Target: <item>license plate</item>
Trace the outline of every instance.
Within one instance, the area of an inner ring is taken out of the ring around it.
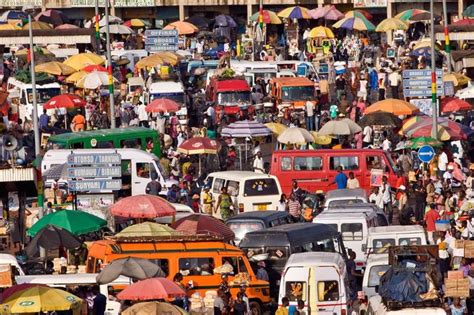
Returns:
[[[267,205],[257,205],[257,210],[259,211],[263,211],[267,210]]]

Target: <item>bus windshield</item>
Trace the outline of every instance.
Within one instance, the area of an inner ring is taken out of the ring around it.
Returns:
[[[152,101],[156,99],[163,98],[169,99],[181,105],[183,105],[185,102],[184,97],[184,93],[160,93],[158,94],[152,94],[151,97],[150,101]]]
[[[309,98],[313,98],[314,96],[314,87],[312,86],[293,86],[289,87],[283,87],[282,90],[282,100],[285,101],[299,101],[306,100]]]
[[[45,103],[55,96],[60,95],[60,88],[37,88],[37,102],[40,103]],[[28,100],[31,104],[32,100],[32,89],[28,89]]]
[[[250,92],[246,91],[238,91],[234,92],[222,92],[218,93],[217,101],[218,105],[247,105],[251,103],[251,96]]]

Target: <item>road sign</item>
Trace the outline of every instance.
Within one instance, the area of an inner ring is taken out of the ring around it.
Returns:
[[[418,70],[404,70],[402,74],[403,80],[403,92],[405,97],[431,97],[431,70]],[[443,71],[437,68],[436,73],[437,96],[441,96],[444,95],[443,76]]]
[[[121,166],[113,166],[111,167],[84,167],[68,168],[67,173],[69,178],[90,178],[95,179],[93,178],[110,177],[122,177]]]
[[[86,165],[111,164],[116,164],[121,165],[121,156],[117,153],[108,153],[102,154],[72,154],[68,156],[67,161],[68,165],[77,165],[82,166]]]
[[[178,50],[178,43],[179,41],[178,36],[178,31],[174,29],[172,30],[160,30],[154,29],[156,30],[145,30],[145,48],[148,52],[165,51],[174,51]]]
[[[68,181],[68,189],[72,191],[81,192],[96,192],[105,191],[120,190],[122,187],[122,183],[121,179],[95,179],[92,180]]]
[[[425,163],[429,163],[434,157],[435,153],[435,151],[432,146],[426,145],[425,145],[418,150],[418,157],[420,160],[421,161]]]

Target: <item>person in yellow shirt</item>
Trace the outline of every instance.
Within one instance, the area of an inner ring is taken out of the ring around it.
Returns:
[[[201,199],[203,202],[203,213],[210,215],[212,215],[213,211],[212,207],[213,201],[212,195],[209,190],[210,190],[210,186],[206,186],[203,188],[203,192],[201,194]]]
[[[276,315],[288,315],[288,313],[289,299],[287,297],[283,297],[282,300],[282,305],[280,305],[275,314]]]

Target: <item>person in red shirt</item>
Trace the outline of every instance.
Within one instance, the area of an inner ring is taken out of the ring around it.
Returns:
[[[407,178],[404,176],[403,171],[399,170],[397,174],[397,179],[395,188],[396,186],[397,190],[399,187],[403,185],[403,186],[408,187]]]
[[[436,205],[432,203],[431,205],[430,203],[430,208],[426,213],[424,219],[426,227],[427,234],[430,245],[434,245],[435,244],[433,235],[436,230],[436,226],[435,225],[436,221],[440,219],[440,215],[436,209]]]

